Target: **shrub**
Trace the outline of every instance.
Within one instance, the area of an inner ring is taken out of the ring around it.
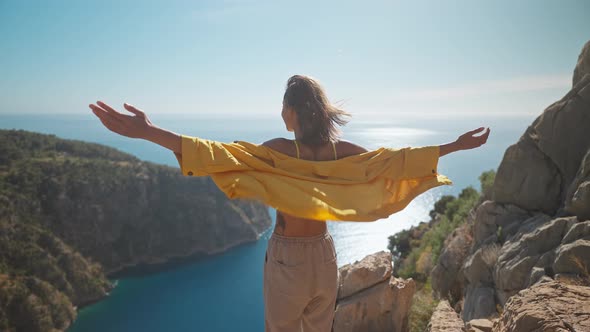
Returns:
[[[404,258],[408,255],[411,249],[410,240],[411,230],[404,230],[388,237],[389,241],[388,248],[391,252],[395,259]]]
[[[409,318],[410,331],[425,331],[432,315],[438,303],[433,297],[430,281],[428,280],[421,289],[416,292],[413,297],[412,305],[410,309]]]
[[[479,177],[479,178],[481,185],[481,189],[482,197],[485,201],[491,199],[493,186],[495,179],[496,172],[493,170],[488,170],[490,171],[483,172]]]
[[[444,214],[446,210],[447,206],[447,204],[455,200],[456,199],[454,196],[450,195],[443,195],[434,205],[434,209],[429,212],[430,217],[433,219],[436,217],[436,214]]]
[[[442,196],[434,205],[434,209],[430,211],[432,221],[397,233],[389,237],[389,243],[388,247],[394,257],[394,272],[405,278],[410,277],[420,281],[426,281],[431,270],[438,260],[446,239],[457,227],[464,223],[469,213],[480,201],[481,195],[477,190],[470,186],[461,191],[457,197],[446,195]],[[488,171],[481,174],[479,178],[481,185],[482,191],[490,190],[495,176],[495,171]],[[433,222],[436,217],[437,223]]]

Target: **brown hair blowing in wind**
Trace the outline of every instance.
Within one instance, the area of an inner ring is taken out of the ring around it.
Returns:
[[[344,126],[350,119],[344,119],[344,116],[351,117],[352,115],[342,109],[331,104],[328,99],[324,90],[318,81],[310,76],[300,75],[294,75],[288,79],[284,96],[283,101],[288,107],[292,107],[297,114],[298,124],[302,133],[301,143],[312,145],[319,145],[337,141],[342,133],[336,125]]]

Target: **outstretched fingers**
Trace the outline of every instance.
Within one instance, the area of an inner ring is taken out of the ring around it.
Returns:
[[[102,108],[98,106],[93,104],[89,104],[89,106],[95,115],[101,119],[109,117],[108,112]]]
[[[478,147],[486,143],[490,132],[489,126],[481,135],[477,136],[473,135],[476,134],[481,133],[484,128],[485,127],[481,127],[474,130],[469,131],[464,134],[460,136],[458,140],[463,149],[470,149]]]
[[[128,103],[124,103],[124,108],[130,112],[141,117],[145,117],[145,116],[144,112],[129,104]]]
[[[125,117],[125,115],[117,111],[109,105],[101,101],[97,101],[97,105],[106,111],[108,114],[109,115],[120,120],[123,120]]]
[[[480,139],[480,145],[482,145],[486,143],[490,133],[490,128],[488,127],[486,131],[485,131],[483,135],[476,137]]]
[[[107,107],[103,107],[99,106],[101,104],[109,106],[103,103],[97,102],[98,105],[91,104],[89,105],[90,107],[99,118],[103,119],[107,119],[111,121],[112,122],[118,122],[122,124],[123,120],[124,120],[123,115],[115,111],[111,108]]]
[[[123,122],[119,118],[103,108],[93,104],[88,105],[93,111],[93,112],[107,128],[118,133],[121,132],[124,127]]]
[[[477,133],[478,133],[484,129],[484,127],[479,127],[481,128],[478,128],[474,130],[467,132],[467,134],[471,136]]]

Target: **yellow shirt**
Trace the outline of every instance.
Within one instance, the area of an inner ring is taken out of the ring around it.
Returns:
[[[445,176],[437,173],[437,167],[439,156],[439,146],[395,149],[382,147],[376,150],[331,161],[309,161],[289,156],[265,146],[242,141],[227,143],[185,135],[181,135],[182,145],[181,154],[175,153],[183,176],[204,176],[209,175],[216,184],[230,199],[241,198],[258,200],[288,214],[311,219],[341,221],[374,221],[388,216],[406,207],[413,198],[430,189],[442,185],[451,185],[452,181]]]

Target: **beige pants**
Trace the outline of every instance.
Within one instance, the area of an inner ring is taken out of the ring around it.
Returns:
[[[338,286],[338,270],[334,245],[331,235],[326,230],[326,233],[311,237],[285,237],[273,233],[269,241],[265,258],[264,273],[265,332],[289,332],[293,331],[302,332],[331,332]]]

